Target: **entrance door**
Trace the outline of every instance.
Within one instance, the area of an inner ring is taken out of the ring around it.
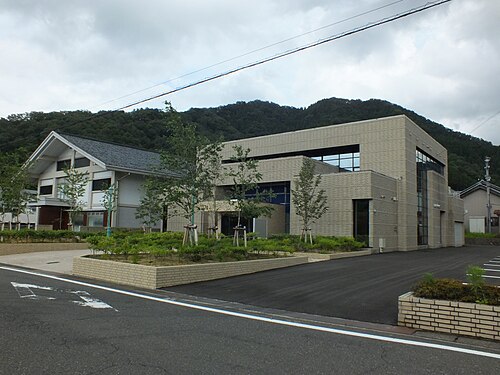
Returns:
[[[364,242],[368,247],[369,241],[369,200],[353,200],[353,236],[357,241]]]

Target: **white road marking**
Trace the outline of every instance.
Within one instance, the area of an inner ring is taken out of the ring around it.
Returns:
[[[500,264],[490,264],[486,263],[488,264],[484,264],[484,266],[489,266],[500,267]]]
[[[484,271],[485,271],[500,272],[500,269],[486,269],[485,267]]]
[[[77,295],[83,301],[70,301],[81,306],[89,307],[97,309],[113,309],[116,311],[118,311],[111,306],[104,302],[98,299],[91,296],[89,292],[83,291],[68,291],[69,293]]]
[[[399,344],[413,346],[443,350],[499,359],[500,359],[500,354],[452,346],[391,337],[346,330],[284,320],[264,317],[257,315],[242,313],[199,305],[163,298],[128,291],[64,278],[56,276],[43,274],[9,267],[0,266],[0,269],[42,277],[69,283],[107,291],[115,293],[143,299],[177,306],[229,316],[258,321],[292,327],[349,336]]]
[[[493,276],[483,275],[484,278],[493,278],[500,279],[500,276]]]
[[[16,290],[21,298],[25,298],[39,300],[55,300],[58,298],[38,295],[32,290],[35,289],[50,291],[58,291],[51,287],[47,286],[42,286],[31,284],[24,284],[15,282],[11,282],[12,285]],[[82,291],[66,290],[61,292],[78,296],[82,300],[80,301],[71,300],[70,302],[74,303],[80,306],[89,307],[99,309],[113,309],[116,311],[118,311],[111,306],[100,300],[91,296],[87,291]]]
[[[54,289],[50,287],[40,286],[32,284],[24,284],[13,282],[11,282],[11,284],[16,290],[21,298],[36,299],[46,299],[51,300],[56,299],[52,297],[40,296],[38,295],[33,292],[33,289],[48,290],[52,290]]]

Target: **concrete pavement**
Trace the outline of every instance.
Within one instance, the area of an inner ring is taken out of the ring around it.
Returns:
[[[73,257],[91,254],[91,250],[87,249],[85,250],[72,250],[36,252],[19,254],[6,255],[0,256],[0,263],[17,266],[63,274],[72,274]]]

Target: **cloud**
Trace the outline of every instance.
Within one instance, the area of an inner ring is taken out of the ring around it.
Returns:
[[[425,0],[394,1],[390,7],[383,0],[337,1],[276,0],[241,2],[227,0],[201,1],[161,1],[135,2],[127,0],[89,1],[0,1],[0,49],[6,52],[0,61],[0,116],[38,110],[111,109],[286,50],[324,38],[425,3]],[[497,100],[500,93],[500,39],[496,37],[500,32],[500,3],[486,0],[463,0],[454,2],[330,43],[175,94],[168,97],[179,110],[197,107],[224,105],[238,101],[258,99],[302,107],[326,97],[379,98],[394,102],[460,131],[469,131],[500,109]],[[474,134],[500,144],[500,115],[483,124]],[[232,60],[170,82],[165,81],[228,59]],[[246,53],[300,34],[305,34],[251,54]],[[110,102],[125,95],[158,84],[153,88]],[[160,107],[167,97],[146,104]],[[346,19],[376,8],[382,9],[351,19]]]

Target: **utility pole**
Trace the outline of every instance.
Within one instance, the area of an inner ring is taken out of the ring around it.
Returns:
[[[486,156],[484,162],[485,160],[485,168],[484,166],[485,172],[486,189],[487,199],[487,233],[491,233],[491,208],[490,185],[491,177],[489,173],[490,166],[489,163],[491,159],[490,157]]]

